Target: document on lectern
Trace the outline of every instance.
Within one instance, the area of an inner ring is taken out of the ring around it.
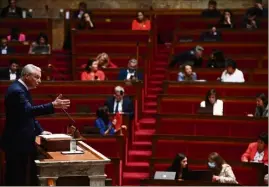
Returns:
[[[38,135],[41,137],[48,140],[51,139],[70,139],[71,141],[72,137],[71,136],[64,134],[53,134],[49,135]]]

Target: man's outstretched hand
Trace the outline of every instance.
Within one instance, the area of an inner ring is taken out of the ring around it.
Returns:
[[[56,100],[52,102],[54,108],[59,108],[66,109],[70,107],[70,100],[68,99],[62,99],[62,94],[61,94],[55,99]]]

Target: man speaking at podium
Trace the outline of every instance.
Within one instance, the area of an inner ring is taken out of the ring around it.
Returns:
[[[38,185],[35,161],[36,155],[35,139],[37,135],[44,134],[51,134],[51,133],[43,130],[38,121],[34,118],[37,116],[50,114],[54,114],[54,109],[59,108],[67,109],[70,105],[70,100],[62,100],[60,94],[53,102],[41,105],[33,106],[32,103],[32,98],[29,90],[37,87],[41,82],[41,70],[39,67],[29,64],[22,69],[21,78],[10,85],[5,96],[5,106],[6,122],[2,138],[2,147],[5,153],[6,161],[6,176],[5,181],[6,185],[16,186],[33,185]]]

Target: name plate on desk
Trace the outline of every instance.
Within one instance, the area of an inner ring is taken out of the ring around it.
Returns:
[[[70,142],[72,138],[71,136],[64,134],[54,134],[50,135],[40,135],[40,145],[44,150],[48,152],[65,151],[69,151],[70,149]]]

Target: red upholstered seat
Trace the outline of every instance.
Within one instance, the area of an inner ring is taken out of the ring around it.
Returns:
[[[9,29],[14,27],[15,24],[16,26],[16,27],[21,29],[22,30],[28,30],[26,29],[33,30],[46,30],[51,28],[50,25],[51,24],[49,19],[19,19],[15,18],[17,19],[1,19],[0,22],[0,28],[9,28]]]
[[[184,44],[176,45],[174,50],[176,54],[190,50],[198,44],[203,46],[204,48],[204,54],[208,55],[211,54],[211,53],[213,49],[217,49],[223,51],[225,55],[236,54],[259,54],[263,54],[266,52],[266,48],[267,49],[265,44],[246,44],[240,43],[242,44],[228,43],[188,43]]]
[[[147,43],[149,39],[149,32],[142,31],[136,31],[128,30],[123,32],[123,31],[116,30],[112,30],[108,32],[106,31],[108,30],[103,31],[99,31],[97,30],[95,31],[90,32],[88,31],[78,31],[71,33],[73,34],[73,38],[76,44],[82,43],[93,42],[138,42],[142,42]]]
[[[95,53],[93,54],[105,52],[109,54],[109,53],[124,54],[135,54],[137,49],[137,47],[136,42],[135,42],[131,44],[117,43],[107,45],[105,44],[81,44],[74,46],[75,48],[75,53],[78,54],[90,54]],[[144,45],[140,44],[139,51],[141,55],[148,54],[148,49],[147,45]]]
[[[258,84],[255,88],[254,86],[250,87],[241,87],[239,84],[238,87],[233,86],[231,87],[226,87],[224,86],[220,88],[213,85],[209,88],[209,87],[201,85],[197,85],[192,87],[190,86],[184,88],[186,89],[182,89],[182,87],[172,86],[168,86],[168,88],[166,92],[164,93],[169,94],[174,94],[187,95],[191,95],[195,93],[195,95],[200,95],[204,96],[207,91],[211,88],[215,88],[217,92],[221,97],[224,96],[247,96],[245,97],[251,96],[255,97],[257,94],[258,93],[267,93],[268,88],[265,86],[259,86],[258,88]]]
[[[155,146],[156,151],[154,157],[161,158],[173,158],[176,154],[182,152],[189,156],[188,157],[189,159],[202,160],[207,160],[208,155],[212,152],[218,152],[224,158],[228,161],[235,161],[240,160],[241,156],[244,152],[246,149],[248,145],[248,143],[225,142],[205,141],[194,141],[190,140],[186,141],[182,140],[158,140]]]
[[[120,68],[126,68],[129,60],[132,58],[136,58],[136,54],[117,55],[113,55],[107,54],[110,56],[110,60],[116,65]],[[81,67],[82,64],[87,64],[88,60],[91,59],[95,59],[97,55],[97,54],[95,55],[90,55],[84,56],[78,55],[80,56],[74,56],[74,60],[73,61],[76,65],[76,67]],[[145,63],[147,63],[145,59],[141,57],[140,57],[138,61],[139,62],[138,65],[139,68],[143,68],[145,67]]]
[[[258,133],[265,132],[268,130],[267,120],[250,120],[249,118],[241,119],[230,119],[222,117],[216,118],[206,117],[208,118],[201,118],[194,116],[187,116],[189,117],[180,116],[172,118],[173,117],[160,116],[157,122],[158,126],[157,129],[157,133],[160,134],[182,135],[211,136],[234,137],[256,138]]]

